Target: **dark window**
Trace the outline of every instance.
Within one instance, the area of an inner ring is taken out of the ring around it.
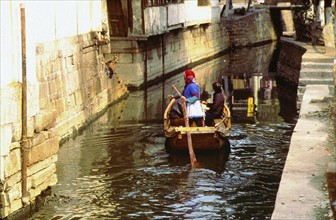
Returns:
[[[183,3],[185,1],[183,0],[143,0],[143,3],[144,7],[162,6],[166,5],[171,4]]]
[[[198,6],[209,6],[210,4],[210,0],[198,0]]]
[[[107,0],[108,18],[110,29],[110,35],[113,36],[122,36],[126,37],[128,33],[128,28],[132,33],[133,29],[133,23],[132,16],[133,18],[132,4],[132,0],[126,0],[128,1],[120,0]]]

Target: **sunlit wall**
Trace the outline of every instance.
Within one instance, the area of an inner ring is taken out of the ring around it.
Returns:
[[[20,7],[25,8],[26,44],[26,70],[28,85],[28,92],[27,96],[28,102],[28,120],[39,112],[39,87],[36,74],[36,48],[37,44],[47,42],[53,42],[60,39],[100,30],[102,26],[102,22],[107,20],[106,15],[102,9],[102,5],[103,1],[98,0],[74,1],[29,1],[8,0],[4,1],[0,1],[1,40],[0,55],[1,62],[0,83],[1,88],[0,96],[1,116],[0,120],[1,130],[1,142],[0,153],[1,159],[5,156],[8,155],[11,148],[12,136],[14,135],[13,126],[16,130],[20,130],[21,118],[21,93],[22,71],[21,18]],[[1,160],[0,165],[0,179],[3,179],[4,165]],[[14,137],[15,140],[21,137]]]

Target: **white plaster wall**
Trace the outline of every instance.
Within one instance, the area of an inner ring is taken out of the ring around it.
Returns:
[[[183,24],[185,21],[185,16],[184,12],[185,10],[184,4],[171,4],[167,6],[168,10],[168,26],[171,26],[179,24]]]
[[[149,7],[145,8],[144,13],[145,21],[145,34],[148,35],[157,35],[163,33],[167,30],[167,9],[164,5],[159,7]]]
[[[0,70],[1,70],[0,81],[1,89],[4,85],[8,85],[12,82],[21,81],[21,38],[20,31],[21,33],[20,16],[19,18],[20,12],[19,3],[15,1],[14,2],[8,1],[0,1],[1,18],[0,20],[1,24],[0,28],[1,32],[1,38],[0,57],[1,61]]]
[[[220,8],[218,0],[211,0],[209,6],[198,6],[197,0],[184,0],[184,4],[169,4],[165,6],[153,7],[149,7],[145,8],[144,12],[145,26],[145,35],[158,35],[166,32],[174,28],[178,28],[180,27],[175,25],[181,25],[185,27],[207,23],[220,23]]]
[[[187,26],[196,24],[209,23],[210,23],[211,19],[211,6],[204,6],[198,7],[197,2],[198,1],[192,0],[184,0],[185,10],[186,22]]]

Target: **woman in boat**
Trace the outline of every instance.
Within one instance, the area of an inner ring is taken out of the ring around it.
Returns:
[[[204,126],[204,119],[203,121],[204,114],[200,101],[200,89],[195,79],[195,73],[191,70],[185,70],[184,73],[185,86],[184,89],[181,94],[182,95],[180,98],[178,94],[171,95],[167,96],[171,99],[175,98],[176,99],[181,98],[182,101],[186,102],[187,106],[187,111],[189,119],[189,122],[192,127],[193,122],[194,124],[195,122],[196,126],[200,127]]]
[[[202,104],[206,105],[209,109],[205,112],[205,125],[208,126],[213,126],[214,124],[214,119],[221,118],[223,111],[224,104],[225,100],[225,98],[222,92],[221,86],[219,83],[215,82],[212,85],[213,91],[214,89],[213,97],[213,101],[212,103],[208,103],[204,101],[202,101]]]

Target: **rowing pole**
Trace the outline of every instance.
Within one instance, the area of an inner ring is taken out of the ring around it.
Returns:
[[[192,168],[196,168],[197,166],[197,162],[195,154],[193,148],[192,143],[191,134],[188,130],[186,133],[187,137],[188,145],[189,154]],[[182,103],[183,111],[184,121],[185,123],[185,127],[191,127],[189,126],[189,122],[188,115],[186,105],[186,100],[184,99],[182,99],[183,105]],[[181,99],[182,95],[181,94],[174,85],[172,86],[175,91],[179,96]]]

